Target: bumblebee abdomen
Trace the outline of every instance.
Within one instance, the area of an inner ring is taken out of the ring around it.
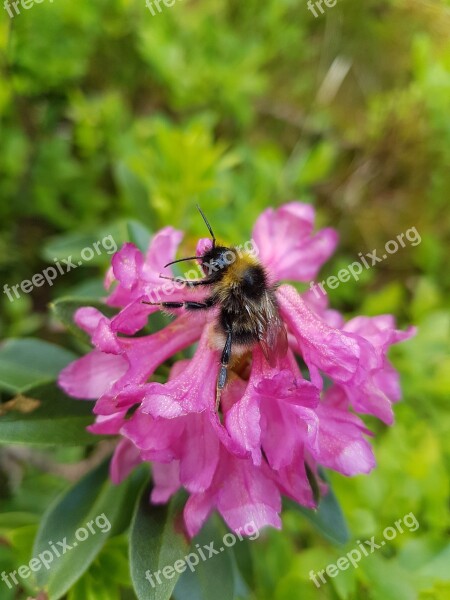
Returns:
[[[258,341],[257,329],[254,322],[249,317],[249,315],[244,307],[241,311],[230,310],[222,306],[218,322],[219,331],[225,334],[230,330],[231,330],[233,338],[233,342],[235,345],[250,346]]]
[[[259,340],[261,333],[261,324],[259,318],[259,310],[268,292],[267,277],[263,267],[254,256],[240,256],[224,270],[222,278],[215,285],[215,292],[217,299],[217,303],[220,307],[220,314],[217,325],[217,331],[226,336],[230,331],[232,335],[233,347],[250,347]]]

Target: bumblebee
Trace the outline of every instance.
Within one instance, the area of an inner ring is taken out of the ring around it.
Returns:
[[[164,268],[180,262],[194,259],[200,261],[204,278],[196,280],[189,280],[176,277],[161,277],[190,287],[209,286],[211,293],[201,302],[194,301],[166,302],[146,302],[147,304],[158,305],[167,310],[183,308],[189,311],[207,310],[217,307],[218,315],[214,330],[216,347],[222,350],[220,369],[218,375],[216,389],[216,409],[219,409],[221,392],[227,381],[228,369],[233,358],[238,357],[258,344],[270,366],[276,366],[277,357],[282,357],[286,354],[288,346],[286,329],[280,317],[275,292],[276,286],[269,284],[267,273],[254,254],[239,247],[229,247],[217,244],[213,231],[203,211],[197,206],[211,236],[212,246],[201,256],[183,258],[168,263]]]

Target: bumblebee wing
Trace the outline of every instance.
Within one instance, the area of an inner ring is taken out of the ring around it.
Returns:
[[[271,323],[268,328],[264,337],[259,340],[259,344],[267,361],[271,367],[275,367],[277,364],[277,359],[285,356],[288,348],[288,344],[286,328],[279,318],[275,323]]]
[[[267,295],[260,307],[258,318],[258,332],[259,344],[266,359],[271,367],[275,367],[277,363],[277,358],[285,356],[288,348],[287,332],[284,324],[281,319],[274,299]]]

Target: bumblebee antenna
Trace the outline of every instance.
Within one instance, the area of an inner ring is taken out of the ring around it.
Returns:
[[[177,263],[190,260],[196,260],[204,257],[193,256],[192,257],[188,257],[175,260],[170,262],[165,265],[164,264],[164,268]]]
[[[216,239],[211,227],[205,215],[199,205],[198,204],[196,205],[211,235],[212,240],[213,244],[213,248],[214,248],[216,243]]]

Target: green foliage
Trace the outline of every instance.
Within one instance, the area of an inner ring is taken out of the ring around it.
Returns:
[[[93,403],[88,401],[80,402],[66,396],[53,384],[27,388],[26,396],[21,395],[14,398],[13,403],[6,414],[1,417],[0,443],[29,444],[43,446],[58,444],[71,446],[88,445],[98,440],[86,431],[86,427],[93,422],[92,412]]]
[[[32,386],[55,380],[58,374],[62,369],[77,357],[73,353],[41,340],[25,339],[9,340],[5,342],[0,350],[0,388],[12,392],[20,392]]]
[[[332,489],[330,488],[325,496],[320,499],[317,509],[313,511],[299,505],[291,501],[286,500],[286,505],[293,510],[297,510],[309,520],[316,528],[326,538],[333,543],[338,544],[342,544],[349,540],[349,534],[345,520],[341,509]]]
[[[149,503],[149,489],[146,485],[136,506],[130,533],[130,564],[131,574],[136,592],[139,600],[158,600],[170,597],[179,577],[180,573],[174,570],[170,579],[154,580],[146,579],[146,572],[150,572],[150,576],[167,565],[172,565],[183,557],[188,549],[188,544],[181,531],[177,531],[177,505],[176,498],[167,505],[159,507],[152,507]],[[151,538],[152,544],[148,545]]]
[[[64,538],[68,545],[67,550],[60,545],[57,549],[61,556],[52,557],[56,564],[46,570],[42,569],[36,572],[36,586],[46,589],[50,600],[59,600],[86,571],[100,551],[110,534],[113,535],[121,518],[121,513],[129,514],[129,503],[133,501],[133,478],[129,479],[116,488],[108,480],[108,462],[100,465],[97,469],[90,472],[51,506],[42,519],[33,547],[33,556],[41,556],[45,551],[49,552],[49,540],[61,540],[61,531],[69,532]],[[81,528],[84,532],[76,535]]]

